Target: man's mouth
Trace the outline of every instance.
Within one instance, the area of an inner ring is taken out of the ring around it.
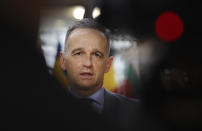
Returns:
[[[79,74],[81,75],[80,76],[83,78],[89,79],[92,78],[93,74],[94,73],[88,72],[83,72]]]

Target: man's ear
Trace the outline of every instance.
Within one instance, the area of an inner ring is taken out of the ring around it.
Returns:
[[[107,73],[109,71],[113,61],[113,56],[110,56],[107,61],[106,68],[105,69],[105,73]]]
[[[60,65],[63,70],[66,70],[65,63],[65,61],[64,52],[60,52]]]

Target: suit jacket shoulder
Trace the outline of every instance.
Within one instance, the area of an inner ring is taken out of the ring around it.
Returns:
[[[125,96],[115,93],[105,90],[104,98],[106,102],[109,101],[111,101],[112,103],[112,101],[116,103],[117,102],[119,102],[120,105],[120,103],[123,104],[139,104],[140,102],[140,100],[133,98],[129,98]]]
[[[132,121],[133,123],[134,118],[138,118],[135,116],[138,114],[139,110],[139,100],[130,98],[114,93],[110,92],[106,90],[105,89],[104,96],[104,103],[103,114],[107,121],[108,121],[113,124],[122,128],[129,128],[134,125],[133,124]]]

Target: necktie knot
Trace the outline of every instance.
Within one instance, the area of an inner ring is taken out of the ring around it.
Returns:
[[[95,102],[95,100],[87,98],[83,98],[79,99],[79,100],[81,107],[83,107],[85,109],[93,111],[93,112],[96,111],[95,106],[94,108],[93,102]]]
[[[92,104],[93,100],[88,98],[81,98],[80,101],[81,103],[86,104]]]

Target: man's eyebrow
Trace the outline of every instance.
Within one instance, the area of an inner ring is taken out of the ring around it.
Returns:
[[[74,53],[74,52],[83,50],[83,48],[78,48],[74,49],[70,52],[73,53]]]
[[[92,50],[95,52],[99,52],[100,54],[104,55],[104,52],[101,51],[97,49]]]

